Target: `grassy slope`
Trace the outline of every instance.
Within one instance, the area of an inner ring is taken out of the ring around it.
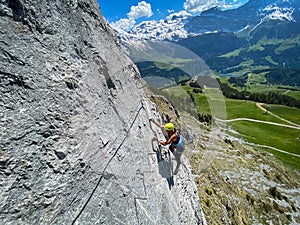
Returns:
[[[279,116],[292,122],[296,123],[300,125],[300,110],[299,108],[283,106],[281,105],[265,105],[264,108],[268,107],[268,110],[273,113]]]
[[[300,91],[288,91],[290,92],[285,92],[285,94],[295,98],[299,100],[300,100]]]
[[[260,123],[251,122],[247,121],[238,121],[229,124],[234,129],[244,136],[242,137],[248,141],[257,144],[270,146],[284,151],[296,154],[300,154],[300,130],[282,127]],[[286,124],[286,123],[269,114],[266,114],[256,107],[255,102],[249,102],[238,100],[231,100],[227,99],[226,102],[227,113],[228,119],[240,118],[244,117],[259,120],[273,122],[277,123]],[[284,118],[293,122],[297,122],[297,117],[300,111],[299,109],[281,106],[271,105],[270,111]],[[300,170],[300,158],[289,155],[276,151],[267,148],[266,150],[270,151],[287,164],[299,170]]]
[[[283,123],[282,121],[272,116],[265,113],[257,107],[255,102],[242,100],[238,100],[228,99],[226,98],[227,115],[227,119],[244,118],[249,118],[253,119],[266,121],[278,123]]]
[[[283,39],[278,39],[274,38],[270,39],[265,37],[261,39],[257,42],[247,47],[235,49],[231,52],[228,52],[219,56],[221,58],[228,60],[238,58],[243,59],[238,65],[231,67],[231,69],[235,70],[235,74],[242,74],[246,72],[250,71],[254,69],[265,69],[269,68],[273,66],[278,66],[282,64],[275,59],[282,54],[289,50],[299,48],[300,42],[300,35],[287,39],[281,38]],[[252,57],[255,52],[258,58]],[[243,60],[245,58],[252,58],[252,60]],[[263,61],[265,65],[263,67],[260,61]]]
[[[299,135],[300,131],[299,130],[281,127],[266,124],[256,123],[245,121],[240,121],[232,123],[232,128],[242,134],[244,139],[252,143],[274,147],[274,148],[295,154],[300,155],[300,151],[299,148],[300,144]],[[293,156],[268,148],[265,149],[271,152],[286,163],[288,165],[300,170],[300,158]]]

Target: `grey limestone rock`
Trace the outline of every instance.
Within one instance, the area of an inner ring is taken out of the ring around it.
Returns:
[[[123,52],[114,33],[102,16],[96,1],[80,0],[47,1],[43,0],[0,0],[0,7],[0,163],[0,224],[205,224],[196,189],[188,162],[185,158],[178,174],[174,176],[171,171],[174,161],[170,157],[159,162],[158,154],[152,151],[159,147],[155,138],[163,138],[162,132],[149,125],[148,118],[154,115],[153,107],[143,90],[145,83],[141,80],[138,70],[129,58]],[[169,175],[162,172],[168,170]]]

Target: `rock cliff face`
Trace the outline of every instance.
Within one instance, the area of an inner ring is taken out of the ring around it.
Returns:
[[[123,52],[119,45],[115,35],[102,16],[96,1],[86,0],[40,1],[28,0],[0,0],[0,143],[0,224],[206,224],[202,211],[188,161],[184,158],[178,174],[174,177],[172,169],[176,163],[169,155],[162,161],[156,138],[163,139],[161,131],[149,125],[149,117],[159,118],[156,106],[150,102],[144,91],[144,84],[135,66]]]

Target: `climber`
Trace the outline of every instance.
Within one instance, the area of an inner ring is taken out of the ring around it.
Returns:
[[[169,148],[170,150],[173,154],[174,155],[177,162],[177,166],[176,169],[178,169],[181,162],[180,158],[183,153],[185,147],[184,144],[184,140],[181,135],[177,132],[173,123],[166,123],[164,126],[157,122],[153,119],[151,117],[150,122],[152,122],[157,126],[163,129],[167,132],[168,138],[168,140],[166,141],[159,141],[159,143],[165,146],[169,144],[170,144]]]

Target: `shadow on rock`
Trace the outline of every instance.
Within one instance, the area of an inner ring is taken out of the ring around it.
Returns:
[[[156,150],[158,164],[159,168],[159,172],[162,177],[167,179],[168,184],[170,189],[174,186],[173,173],[173,165],[171,156],[169,150],[167,153],[163,154],[162,153],[162,149],[160,145],[159,144],[159,148],[157,152]]]

